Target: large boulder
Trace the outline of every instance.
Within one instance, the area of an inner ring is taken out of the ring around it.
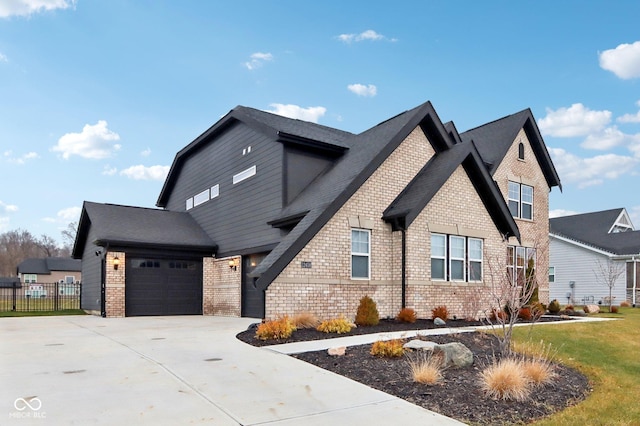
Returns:
[[[591,314],[599,313],[600,312],[600,308],[599,306],[594,304],[590,304],[585,306],[584,309],[585,312]]]
[[[434,349],[434,355],[442,357],[442,363],[444,367],[462,368],[473,365],[473,353],[464,344],[457,342],[437,345]]]
[[[435,342],[427,341],[416,339],[414,339],[404,344],[403,347],[406,349],[423,350],[432,351],[437,345]]]

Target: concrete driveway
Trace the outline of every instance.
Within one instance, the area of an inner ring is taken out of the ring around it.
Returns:
[[[0,424],[34,425],[147,424],[176,425],[180,424],[253,425],[261,424],[284,425],[356,425],[417,423],[425,425],[457,425],[462,424],[389,395],[269,349],[251,347],[234,338],[255,319],[193,316],[108,319],[91,316],[58,317],[0,318]]]

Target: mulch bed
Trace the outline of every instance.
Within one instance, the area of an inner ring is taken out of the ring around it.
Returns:
[[[446,369],[443,374],[444,378],[441,384],[431,386],[413,382],[406,357],[395,359],[374,357],[369,353],[371,345],[349,347],[343,357],[328,356],[327,351],[309,352],[293,355],[297,358],[344,376],[428,409],[473,425],[518,424],[527,423],[561,410],[586,398],[591,389],[587,378],[576,370],[560,364],[555,366],[558,377],[553,383],[534,391],[526,402],[496,400],[486,397],[480,388],[479,373],[497,357],[497,339],[490,334],[474,332],[421,337],[437,343],[460,342],[469,348],[474,354],[474,364],[468,368]],[[399,323],[393,320],[382,320],[379,326],[357,328],[345,335],[366,334],[414,329],[425,329],[436,328],[431,320],[420,320],[413,324]],[[337,336],[310,330],[296,330],[291,338],[279,343],[331,338]],[[263,342],[255,338],[255,329],[250,329],[236,336],[241,340],[256,346],[274,344],[274,341]],[[479,322],[447,321],[447,327],[480,325]]]

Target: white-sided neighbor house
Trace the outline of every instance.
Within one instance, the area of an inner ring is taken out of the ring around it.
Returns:
[[[613,304],[617,305],[626,300],[635,305],[638,301],[640,286],[640,231],[636,231],[625,208],[618,208],[610,210],[560,217],[550,219],[550,239],[549,290],[551,299],[556,299],[562,303],[583,304],[608,304],[609,286],[603,282],[600,266],[607,266],[607,262],[613,262],[613,273],[617,270],[621,272],[613,288]]]
[[[109,317],[147,315],[198,314],[268,318],[305,311],[321,317],[354,316],[360,299],[367,294],[377,302],[381,317],[394,317],[402,307],[413,307],[421,318],[429,317],[432,308],[445,304],[453,316],[467,316],[472,290],[486,288],[490,260],[499,259],[505,265],[498,273],[502,278],[506,268],[517,277],[524,276],[526,265],[533,261],[538,271],[548,270],[548,193],[561,183],[529,108],[460,134],[452,122],[443,124],[429,101],[358,134],[238,106],[177,153],[154,209],[85,202],[72,255],[82,259],[83,277],[82,309]],[[541,301],[548,302],[547,275],[538,275]]]

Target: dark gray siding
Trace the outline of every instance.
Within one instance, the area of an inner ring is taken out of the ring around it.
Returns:
[[[237,123],[221,135],[217,136],[214,143],[209,143],[185,160],[175,184],[167,201],[167,210],[182,211],[186,210],[185,203],[187,199],[214,185],[219,184],[219,197],[192,208],[189,212],[219,247],[218,253],[229,253],[250,248],[277,243],[280,238],[280,231],[266,224],[277,216],[281,209],[283,196],[282,177],[283,145],[241,123]],[[256,175],[234,185],[232,181],[233,176],[255,165],[257,170]],[[243,154],[243,150],[251,146],[251,152]]]
[[[285,148],[285,166],[286,170],[285,179],[286,180],[285,187],[285,199],[287,204],[293,201],[297,195],[301,193],[306,187],[324,171],[333,164],[333,160],[322,155],[297,149],[290,147]]]
[[[85,246],[82,258],[82,287],[81,308],[87,310],[95,310],[99,312],[101,309],[101,260],[102,256],[96,256],[95,253],[98,249],[104,251],[104,249],[91,243],[95,240],[95,231],[91,226],[87,236],[87,242]]]

